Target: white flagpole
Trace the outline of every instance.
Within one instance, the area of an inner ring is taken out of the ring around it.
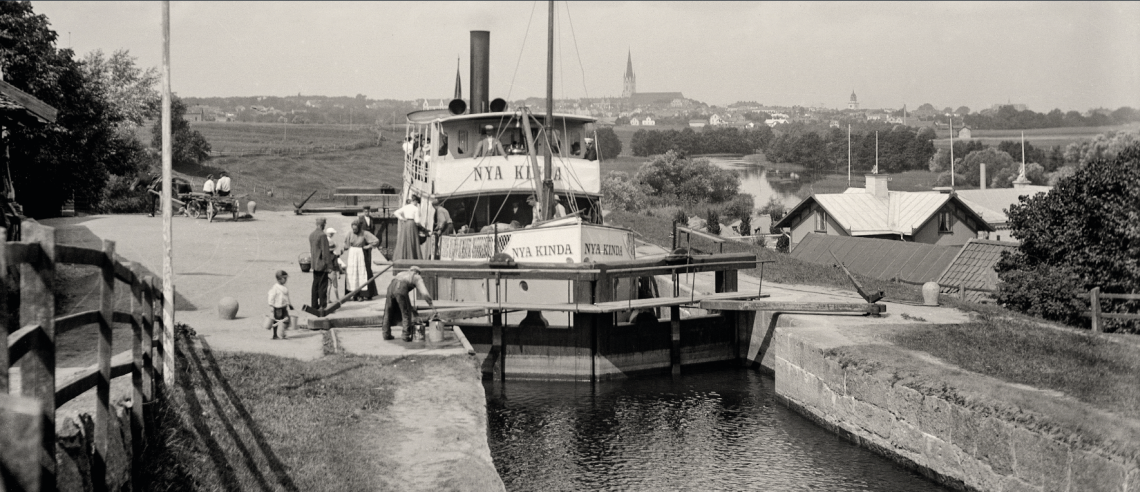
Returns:
[[[955,168],[954,167],[953,144],[953,135],[952,114],[950,117],[950,152],[951,174],[951,188],[955,187],[954,172]]]

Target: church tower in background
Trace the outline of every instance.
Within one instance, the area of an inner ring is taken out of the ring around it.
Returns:
[[[635,82],[635,75],[633,71],[632,65],[631,52],[627,54],[627,68],[624,77],[622,98],[631,98],[636,91]]]

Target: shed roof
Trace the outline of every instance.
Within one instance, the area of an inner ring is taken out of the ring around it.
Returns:
[[[865,236],[889,234],[911,235],[934,216],[942,206],[948,202],[955,202],[964,209],[977,215],[973,210],[953,194],[922,192],[889,192],[886,199],[880,198],[859,188],[849,188],[844,193],[830,194],[816,194],[797,204],[776,226],[781,227],[791,227],[794,216],[813,201],[817,203],[851,236]],[[993,230],[980,215],[977,217],[979,230]]]
[[[1019,204],[1019,196],[1032,196],[1038,193],[1046,193],[1052,190],[1052,186],[1037,186],[1032,185],[1021,188],[993,188],[982,190],[960,190],[956,192],[965,204],[981,216],[990,224],[1004,224],[1009,220],[1006,211],[1014,204]]]
[[[875,278],[885,279],[898,278],[912,282],[926,282],[935,280],[949,265],[961,248],[956,246],[937,246],[920,243],[808,233],[796,246],[790,254],[795,258],[813,263],[829,265],[835,264],[829,250],[851,271]]]
[[[958,286],[964,285],[968,288],[995,290],[999,282],[998,276],[994,268],[996,264],[1000,259],[1003,251],[1016,251],[1019,244],[1015,243],[972,239],[961,248],[959,253],[938,278],[937,282],[941,285],[941,293],[956,294]],[[965,299],[974,302],[979,302],[992,296],[986,292],[972,291],[967,291]]]

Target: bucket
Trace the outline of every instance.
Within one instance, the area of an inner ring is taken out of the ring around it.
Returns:
[[[415,323],[413,330],[414,342],[423,342],[425,339],[425,329],[424,324],[420,323]]]
[[[444,334],[443,321],[437,318],[430,321],[427,328],[426,334],[426,338],[429,343],[440,343],[444,341]]]

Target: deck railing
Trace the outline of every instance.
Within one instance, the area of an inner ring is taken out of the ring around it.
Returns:
[[[144,417],[144,406],[157,398],[156,392],[174,382],[174,327],[162,322],[164,297],[161,282],[146,274],[136,262],[125,265],[115,260],[115,242],[104,239],[101,251],[57,244],[55,230],[31,221],[24,221],[22,242],[6,242],[0,253],[0,315],[0,345],[8,348],[0,351],[0,428],[5,433],[3,445],[12,449],[25,449],[28,453],[0,453],[3,463],[21,490],[56,490],[56,409],[93,388],[96,392],[91,478],[96,490],[106,490],[108,447],[112,433],[111,379],[131,375],[133,390],[131,413],[132,489],[141,491],[139,460],[148,435],[154,432]],[[54,280],[58,263],[95,266],[101,271],[99,308],[57,318]],[[56,381],[56,342],[59,335],[87,325],[99,325],[98,338],[92,341],[98,362],[61,381]],[[115,323],[130,325],[133,335],[131,348],[113,356],[112,329]],[[117,279],[130,290],[130,308],[128,312],[114,311]],[[10,394],[9,369],[17,364],[20,369],[20,398]],[[18,308],[8,304],[18,299]]]

